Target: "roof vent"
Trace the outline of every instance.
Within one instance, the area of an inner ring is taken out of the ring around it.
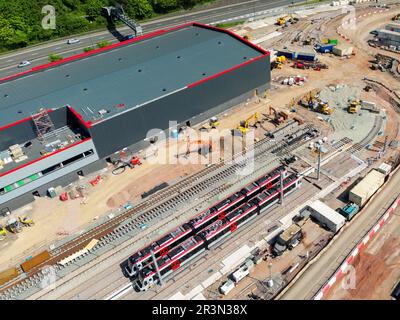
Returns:
[[[157,49],[161,48],[157,45],[156,48]]]
[[[122,61],[122,58],[118,58],[118,61]]]
[[[221,45],[223,43],[220,41],[218,41],[218,44]]]
[[[138,72],[142,72],[142,69],[138,69]]]
[[[84,87],[83,91],[87,91],[89,89],[85,88]]]
[[[242,58],[245,60],[248,58],[245,56]]]
[[[205,76],[207,74],[203,72],[202,75]]]
[[[8,94],[4,94],[4,96],[6,99],[9,95]]]
[[[177,59],[180,59],[181,57],[182,56],[177,56]]]
[[[163,88],[162,91],[165,92],[166,90],[166,88]]]

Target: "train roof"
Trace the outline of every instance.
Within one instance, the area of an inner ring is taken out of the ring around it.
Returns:
[[[208,79],[237,67],[253,59],[269,54],[259,47],[250,43],[229,31],[195,23],[190,24],[165,30],[160,30],[150,34],[90,52],[38,67],[0,80],[0,128],[28,117],[37,112],[39,108],[53,109],[70,105],[83,117],[84,121],[92,123],[102,118],[100,111],[105,110],[104,118],[108,118],[129,109],[141,107],[153,101],[174,93],[189,86]]]

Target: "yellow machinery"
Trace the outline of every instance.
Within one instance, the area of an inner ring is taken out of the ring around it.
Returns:
[[[34,222],[32,218],[28,215],[23,215],[25,216],[19,216],[19,221],[25,226],[29,226],[29,227],[34,225]]]
[[[220,123],[220,122],[218,118],[217,117],[213,117],[209,119],[208,126],[210,127],[206,127],[206,125],[203,125],[201,129],[199,130],[203,131],[207,131],[207,133],[210,129],[214,129],[221,124]]]
[[[10,218],[8,222],[8,226],[7,226],[10,231],[10,232],[17,233],[18,233],[22,231],[22,227],[20,222],[16,219],[14,218]]]
[[[278,56],[274,62],[273,62],[272,66],[273,68],[282,69],[283,64],[287,61],[285,56]]]
[[[5,239],[7,235],[6,234],[6,230],[3,225],[0,224],[0,241]]]
[[[254,120],[254,122],[253,126],[257,126],[256,125],[261,122],[258,119],[258,113],[254,113],[253,115],[248,118],[244,121],[241,121],[238,127],[236,128],[239,129],[241,131],[242,135],[247,133],[245,132],[247,132],[251,121]]]
[[[361,102],[358,100],[354,100],[356,101],[351,101],[348,106],[348,110],[347,111],[352,114],[358,113],[358,112],[360,108]]]
[[[211,128],[215,128],[220,125],[220,122],[218,118],[216,117],[212,117],[211,119],[210,117],[209,124]]]
[[[286,63],[286,57],[284,56],[278,56],[276,60],[278,63]]]
[[[279,17],[277,20],[276,24],[280,26],[282,26],[286,24],[286,22],[291,22],[293,23],[298,21],[299,20],[292,15],[285,15],[287,16]]]
[[[333,109],[330,108],[328,104],[329,103],[327,103],[320,101],[319,101],[317,109],[317,111],[323,114],[327,115],[331,115],[333,113]]]

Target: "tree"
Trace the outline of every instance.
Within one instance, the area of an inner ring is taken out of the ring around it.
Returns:
[[[163,13],[169,12],[169,11],[177,9],[180,5],[179,0],[152,0],[151,4],[156,12]]]
[[[13,17],[8,19],[0,18],[0,43],[5,47],[11,49],[22,47],[27,45],[29,39],[28,34],[30,31],[30,27],[19,17]]]
[[[124,8],[128,16],[140,19],[146,18],[151,16],[153,12],[153,8],[152,7],[147,0],[126,0],[126,6],[124,6]]]
[[[203,2],[204,1],[198,0],[179,0],[180,2],[180,4],[184,9],[189,10],[193,8],[196,4]]]
[[[101,16],[101,8],[107,5],[107,1],[101,0],[88,0],[86,4],[85,5],[86,8],[85,11],[90,21],[91,19],[92,21]]]

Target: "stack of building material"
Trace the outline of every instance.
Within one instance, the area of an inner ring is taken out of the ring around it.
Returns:
[[[20,145],[16,144],[9,147],[10,154],[11,154],[15,161],[19,160],[20,159],[24,156],[24,154]]]
[[[361,208],[384,183],[385,178],[385,174],[374,169],[368,173],[357,185],[350,190],[349,195],[349,201],[350,201],[356,204]]]
[[[353,51],[353,47],[349,46],[348,46],[341,44],[342,45],[338,45],[334,47],[333,47],[332,51],[335,55],[342,56],[348,56],[352,55]]]

